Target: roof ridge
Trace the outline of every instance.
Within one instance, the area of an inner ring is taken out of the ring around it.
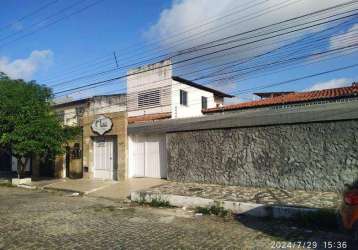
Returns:
[[[358,96],[358,85],[350,85],[352,86],[347,86],[327,89],[310,91],[289,93],[289,94],[272,97],[258,100],[254,100],[246,102],[239,103],[226,105],[220,108],[212,108],[203,110],[204,113],[217,112],[228,110],[232,110],[248,108],[252,108],[266,106],[282,105],[284,104],[304,102],[309,102],[317,100],[331,99],[335,99],[347,97],[354,97]]]

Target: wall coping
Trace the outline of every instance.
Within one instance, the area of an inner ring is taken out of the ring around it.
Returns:
[[[358,101],[353,102],[329,103],[295,107],[284,109],[259,109],[236,112],[223,112],[218,114],[205,116],[201,117],[191,118],[172,119],[136,124],[128,124],[128,134],[165,133],[199,130],[230,128],[268,126],[318,122],[340,121],[349,120],[354,120],[358,119]]]

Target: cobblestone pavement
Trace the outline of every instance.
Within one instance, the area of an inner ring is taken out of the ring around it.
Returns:
[[[340,202],[339,194],[332,192],[315,192],[295,190],[296,191],[290,191],[282,189],[272,188],[258,188],[235,186],[225,186],[208,184],[188,183],[168,182],[164,184],[147,190],[145,192],[154,193],[173,194],[175,195],[190,196],[214,199],[215,200],[237,201],[246,202],[251,202],[263,204],[275,204],[291,206],[296,206],[320,208],[336,208]]]
[[[65,193],[34,190],[28,190],[17,188],[0,187],[0,249],[271,249],[272,244],[277,241],[304,240],[308,242],[316,241],[321,245],[323,240],[340,241],[348,241],[347,236],[334,232],[312,231],[277,222],[260,220],[246,217],[238,221],[231,218],[222,218],[211,216],[196,216],[192,213],[179,209],[141,207],[130,203],[118,202],[92,197],[71,197]]]

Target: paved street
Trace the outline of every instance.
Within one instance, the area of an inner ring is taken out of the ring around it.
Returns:
[[[70,197],[69,193],[29,190],[17,188],[0,187],[0,249],[179,249],[271,249],[274,242],[283,241],[305,241],[310,242],[317,241],[323,250],[322,242],[326,240],[335,241],[348,241],[347,237],[335,232],[312,231],[292,225],[270,221],[246,218],[242,218],[237,221],[230,218],[226,219],[213,216],[201,216],[195,217],[192,213],[179,209],[171,209],[143,207],[123,202],[117,202],[94,197]]]

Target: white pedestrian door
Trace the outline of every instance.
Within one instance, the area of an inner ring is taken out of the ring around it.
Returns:
[[[167,178],[166,148],[165,141],[165,135],[158,135],[142,136],[138,135],[136,136],[132,136],[132,158],[130,158],[134,173],[134,177],[142,177],[163,178]]]
[[[95,139],[94,142],[94,178],[105,179],[109,179],[113,180],[113,139],[102,138],[100,139]]]

